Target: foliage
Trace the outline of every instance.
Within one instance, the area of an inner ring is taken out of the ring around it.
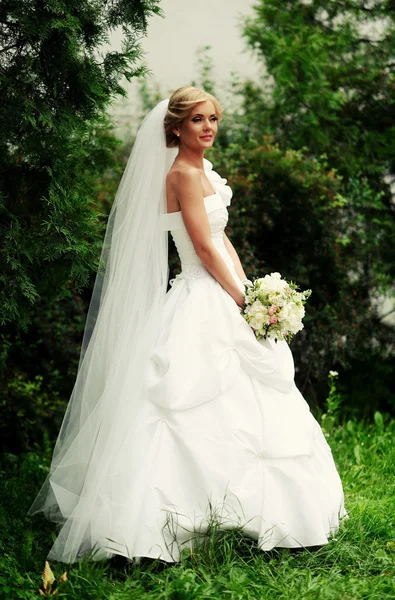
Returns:
[[[243,34],[250,48],[254,50],[267,70],[260,84],[246,83],[240,85],[238,91],[243,97],[245,113],[241,122],[245,134],[254,137],[264,133],[272,135],[281,148],[304,149],[308,155],[316,157],[325,155],[328,165],[343,178],[343,225],[339,241],[348,251],[343,253],[358,294],[368,297],[386,292],[394,293],[395,265],[395,206],[391,184],[395,179],[395,10],[392,2],[362,2],[355,0],[325,2],[317,0],[286,2],[279,0],[258,0],[253,7],[253,16],[244,19]]]
[[[146,32],[148,15],[160,12],[157,0],[150,0],[102,2],[98,0],[75,2],[68,0],[5,0],[0,7],[0,39],[2,47],[0,55],[2,111],[0,117],[0,231],[2,248],[0,286],[1,291],[0,324],[12,323],[26,331],[34,303],[41,297],[46,300],[63,295],[71,281],[78,291],[87,283],[92,267],[96,264],[103,226],[95,207],[94,180],[110,165],[114,145],[105,111],[115,96],[125,93],[120,83],[122,77],[130,79],[147,71],[145,67],[134,67],[142,55],[138,37]],[[104,49],[114,28],[122,32],[122,50]]]
[[[272,134],[283,145],[299,149],[306,145],[313,156],[327,152],[329,163],[341,173],[358,177],[363,174],[377,184],[377,191],[384,190],[388,201],[388,188],[382,180],[384,172],[395,172],[395,72],[395,12],[393,2],[350,0],[296,0],[290,3],[279,0],[256,0],[252,15],[244,19],[242,33],[248,45],[263,62],[267,72],[262,82],[256,86],[248,84],[246,88],[249,113],[251,131],[265,131]]]
[[[46,303],[40,298],[34,305],[31,315],[31,321],[28,332],[17,335],[5,330],[1,333],[0,374],[0,448],[15,452],[33,449],[36,444],[42,444],[43,438],[49,435],[51,439],[57,434],[64,412],[66,403],[70,395],[78,364],[78,353],[83,331],[86,306],[86,301],[74,291],[70,290],[65,298]]]
[[[99,598],[157,600],[204,598],[227,598],[253,600],[259,598],[327,600],[353,600],[357,598],[395,598],[395,523],[393,474],[395,467],[394,437],[395,423],[379,412],[371,423],[350,420],[340,427],[336,420],[327,434],[344,486],[349,519],[343,522],[337,535],[327,546],[300,551],[283,550],[264,552],[258,549],[255,542],[243,536],[241,530],[221,531],[213,523],[203,543],[196,547],[194,553],[184,552],[180,564],[171,565],[145,559],[138,564],[129,564],[119,556],[109,561],[75,564],[67,569],[67,580],[61,587],[58,596],[72,600],[87,600]],[[46,451],[43,456],[31,453],[19,456],[3,455],[0,488],[1,505],[0,512],[1,537],[0,584],[5,599],[37,599],[46,555],[55,537],[54,526],[39,517],[27,518],[26,512],[45,474],[48,456]],[[61,565],[51,565],[57,576],[65,570]]]

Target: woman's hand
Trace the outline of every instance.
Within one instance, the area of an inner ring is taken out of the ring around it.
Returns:
[[[239,291],[239,292],[232,296],[236,303],[242,311],[245,307],[245,296],[243,292]]]

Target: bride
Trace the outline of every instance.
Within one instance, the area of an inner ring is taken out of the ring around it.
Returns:
[[[213,145],[223,111],[215,96],[189,85],[176,90],[169,99],[163,100],[147,115],[140,128],[109,217],[99,268],[87,317],[77,377],[53,455],[50,472],[29,513],[43,511],[48,518],[60,523],[60,531],[48,558],[65,562],[77,561],[87,554],[95,560],[113,556],[160,558],[168,562],[177,561],[183,548],[191,547],[196,536],[203,535],[214,518],[222,528],[241,527],[264,551],[277,547],[296,548],[326,544],[345,515],[342,486],[328,444],[294,382],[293,356],[286,342],[258,341],[242,315],[245,286],[250,285],[238,256],[225,231],[232,191],[203,153]],[[181,259],[182,271],[168,284],[167,242],[170,231]]]

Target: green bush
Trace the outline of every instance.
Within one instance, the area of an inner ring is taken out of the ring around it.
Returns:
[[[85,320],[86,300],[75,292],[69,290],[68,295],[61,299],[56,299],[49,303],[38,300],[32,312],[29,330],[18,335],[5,328],[1,335],[0,374],[0,446],[13,452],[29,450],[42,443],[44,435],[53,440],[57,434],[73,386],[78,364],[80,347]]]
[[[123,78],[130,79],[147,72],[146,66],[137,66],[142,54],[139,38],[146,33],[148,16],[161,13],[157,0],[99,2],[60,0],[8,0],[0,6],[1,71],[0,88],[2,107],[0,115],[0,242],[2,247],[0,268],[0,324],[13,324],[25,331],[30,321],[32,307],[40,297],[48,301],[66,294],[70,280],[79,291],[85,286],[96,263],[102,232],[102,223],[96,207],[95,182],[109,166],[115,142],[109,131],[110,124],[106,111],[116,96],[127,94],[121,84]],[[108,44],[110,33],[117,28],[122,38],[121,51],[111,50]]]

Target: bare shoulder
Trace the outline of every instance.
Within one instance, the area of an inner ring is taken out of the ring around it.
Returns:
[[[200,172],[198,168],[188,165],[178,165],[172,167],[167,176],[166,182],[169,191],[174,193],[179,200],[186,195],[195,194],[202,195],[203,191]]]
[[[167,178],[168,193],[167,200],[169,213],[172,209],[176,202],[178,209],[182,212],[182,216],[185,226],[195,248],[207,245],[211,239],[211,234],[207,214],[204,203],[204,195],[200,169],[180,163],[172,166]],[[169,179],[171,183],[171,191],[170,191]]]

